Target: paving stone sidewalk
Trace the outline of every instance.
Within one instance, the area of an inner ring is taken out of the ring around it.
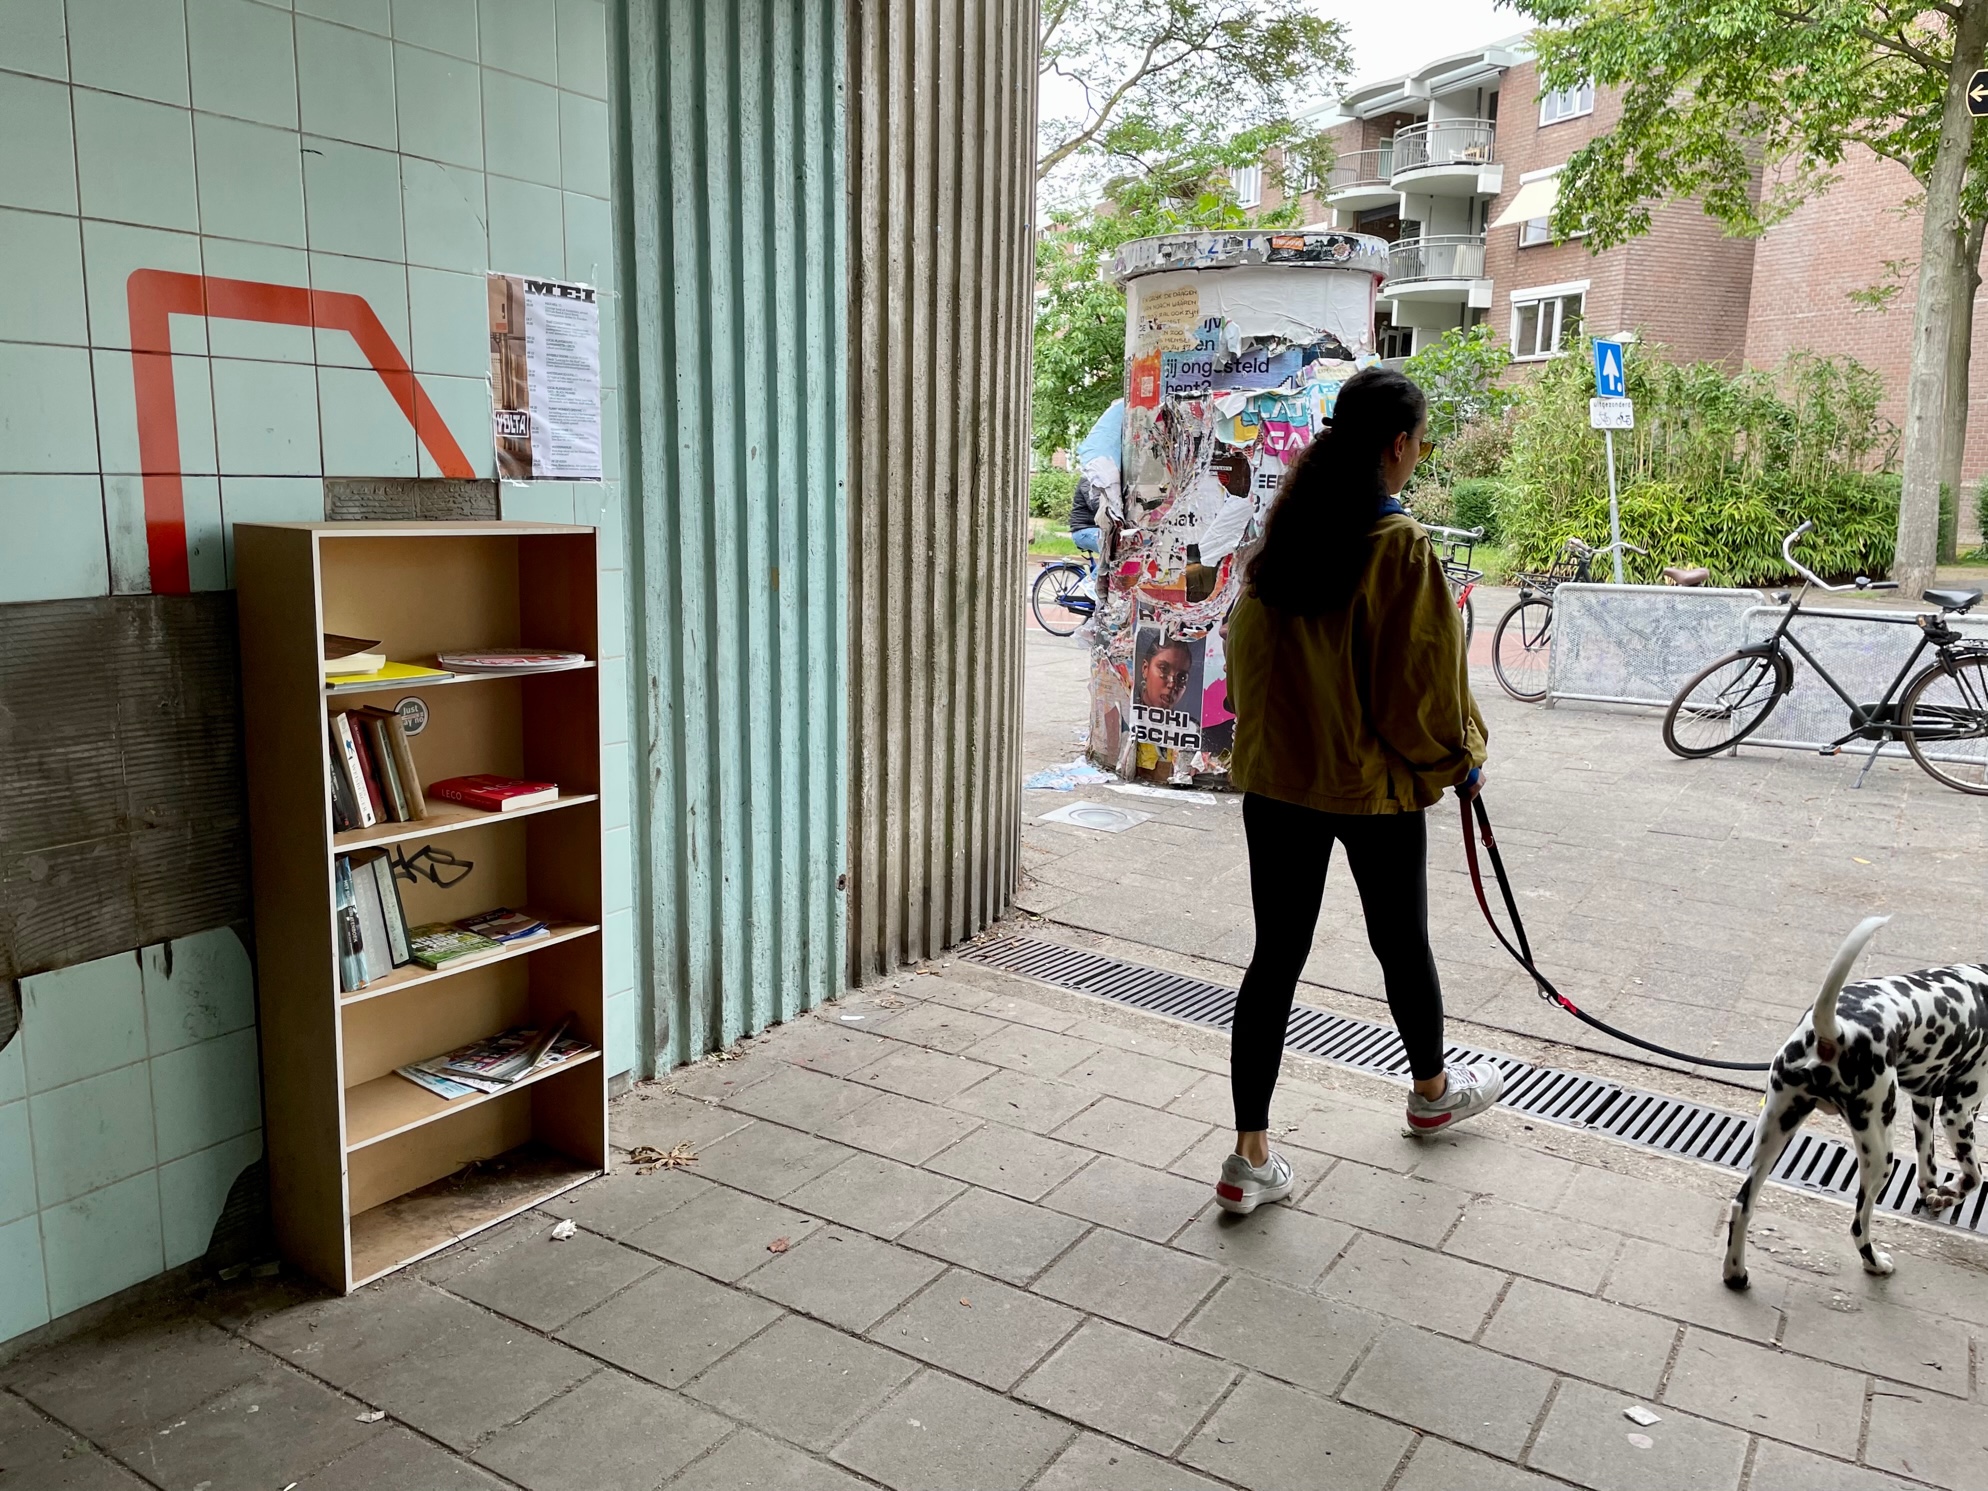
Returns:
[[[1220,1035],[955,962],[848,999],[615,1102],[616,1145],[690,1146],[694,1165],[648,1171],[621,1160],[611,1175],[345,1300],[286,1285],[220,1286],[182,1305],[116,1315],[101,1331],[0,1364],[0,1485],[11,1491],[438,1491],[442,1488],[985,1491],[1511,1491],[1573,1486],[1596,1491],[1980,1491],[1988,1453],[1988,1272],[1962,1242],[1890,1217],[1877,1222],[1899,1272],[1876,1282],[1854,1267],[1844,1208],[1774,1190],[1757,1227],[1753,1291],[1735,1296],[1718,1281],[1724,1175],[1498,1114],[1437,1143],[1399,1137],[1400,1092],[1375,1079],[1293,1059],[1273,1119],[1300,1180],[1294,1202],[1231,1220],[1212,1207],[1211,1176],[1230,1142],[1226,1064]],[[579,1223],[570,1241],[551,1240],[556,1218]],[[1623,1417],[1636,1404],[1658,1415],[1646,1428]]]

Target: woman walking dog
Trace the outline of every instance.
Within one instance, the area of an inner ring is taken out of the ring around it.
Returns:
[[[1230,780],[1242,791],[1256,937],[1255,952],[1238,994],[1230,1055],[1238,1147],[1223,1165],[1216,1196],[1225,1209],[1242,1214],[1291,1194],[1292,1167],[1268,1147],[1269,1109],[1298,978],[1310,949],[1333,845],[1342,844],[1362,902],[1370,944],[1383,969],[1390,1010],[1412,1065],[1405,1133],[1435,1134],[1494,1105],[1503,1079],[1492,1066],[1445,1066],[1441,992],[1428,937],[1425,810],[1449,787],[1473,797],[1481,784],[1486,732],[1470,689],[1458,612],[1426,535],[1395,499],[1428,449],[1423,392],[1397,371],[1372,369],[1354,375],[1337,395],[1332,426],[1305,449],[1285,476],[1230,620],[1227,647],[1231,707],[1237,718]]]

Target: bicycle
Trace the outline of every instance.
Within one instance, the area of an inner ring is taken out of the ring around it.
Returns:
[[[1095,573],[1095,561],[1086,563],[1070,557],[1047,559],[1030,587],[1030,602],[1032,611],[1039,625],[1054,636],[1074,635],[1080,624],[1094,615],[1096,607],[1095,595],[1085,586]]]
[[[1566,539],[1552,567],[1545,573],[1519,576],[1519,598],[1501,617],[1492,636],[1492,672],[1503,690],[1517,701],[1532,703],[1542,701],[1547,695],[1553,592],[1562,584],[1591,582],[1595,560],[1619,550],[1644,555],[1646,550],[1625,541],[1594,547],[1572,537]],[[1664,572],[1672,584],[1701,585],[1707,576],[1705,571],[1670,568]]]
[[[1472,594],[1484,572],[1471,566],[1475,544],[1484,538],[1482,528],[1467,530],[1425,524],[1425,530],[1438,550],[1444,573],[1461,615],[1467,648],[1474,634],[1474,605]]]
[[[1923,594],[1939,611],[1907,617],[1872,614],[1868,620],[1920,628],[1919,642],[1875,704],[1854,699],[1790,629],[1811,587],[1833,592],[1897,589],[1897,583],[1857,576],[1847,584],[1831,585],[1795,559],[1792,546],[1815,526],[1810,520],[1783,539],[1783,558],[1805,582],[1768,640],[1739,648],[1708,665],[1683,686],[1664,717],[1664,744],[1679,757],[1698,760],[1735,748],[1758,729],[1793,687],[1792,647],[1849,709],[1850,731],[1818,751],[1833,756],[1852,740],[1871,740],[1871,755],[1858,779],[1860,785],[1885,741],[1901,741],[1921,768],[1942,784],[1973,795],[1988,795],[1988,644],[1964,642],[1947,617],[1965,613],[1981,600],[1980,590],[1927,589]],[[1928,749],[1970,740],[1985,745],[1962,761],[1935,761]],[[1914,675],[1912,670],[1929,647],[1936,650],[1936,660]]]

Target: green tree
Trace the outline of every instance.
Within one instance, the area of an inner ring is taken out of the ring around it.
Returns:
[[[1916,597],[1931,578],[1939,546],[1939,495],[1943,477],[1957,490],[1973,292],[1981,250],[1988,151],[1967,112],[1966,85],[1988,52],[1988,0],[1638,0],[1515,0],[1516,8],[1542,25],[1533,35],[1542,90],[1589,81],[1623,91],[1618,126],[1576,152],[1564,170],[1552,225],[1557,235],[1585,231],[1595,252],[1649,230],[1654,203],[1693,197],[1735,234],[1759,233],[1796,205],[1828,188],[1848,149],[1859,144],[1906,166],[1921,183],[1923,216],[1904,434],[1904,467],[1895,570],[1905,594]]]
[[[1512,361],[1511,351],[1500,344],[1487,322],[1467,329],[1451,328],[1442,338],[1406,360],[1404,372],[1423,388],[1428,400],[1428,437],[1440,445],[1480,420],[1499,417],[1514,395],[1497,381]]]

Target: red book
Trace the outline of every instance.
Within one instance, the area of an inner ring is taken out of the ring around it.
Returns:
[[[451,778],[428,784],[425,790],[428,797],[486,811],[506,812],[556,801],[560,795],[556,784],[538,781],[528,781],[485,774]]]
[[[379,822],[392,821],[389,800],[383,789],[371,742],[361,720],[348,717],[355,748],[361,767],[364,784]]]

